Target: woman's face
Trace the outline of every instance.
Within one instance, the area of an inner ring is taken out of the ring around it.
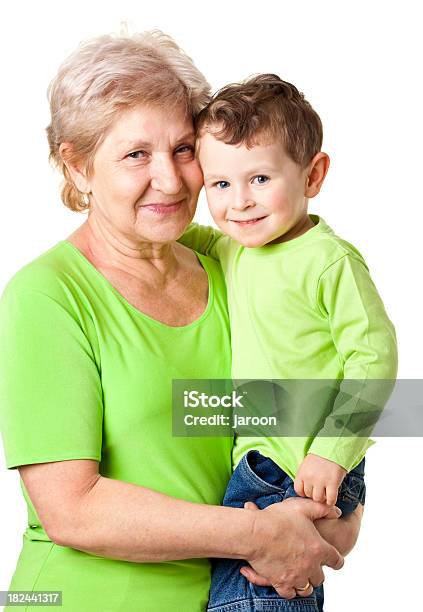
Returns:
[[[90,197],[90,215],[96,216],[96,222],[128,246],[136,246],[144,242],[164,243],[178,239],[194,216],[198,197],[203,182],[200,168],[194,156],[194,132],[191,120],[186,117],[182,109],[172,111],[141,105],[122,112],[118,117],[99,147],[94,159],[92,174],[89,179]]]

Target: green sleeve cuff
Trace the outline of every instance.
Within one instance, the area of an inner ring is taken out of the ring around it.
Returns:
[[[336,463],[342,467],[348,472],[358,465],[365,455],[367,449],[375,443],[374,441],[366,438],[358,438],[354,437],[348,438],[337,438],[321,437],[317,436],[313,441],[308,452],[327,459]]]

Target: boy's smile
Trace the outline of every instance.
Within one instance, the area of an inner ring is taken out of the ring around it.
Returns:
[[[257,247],[274,242],[278,242],[293,239],[314,226],[307,213],[307,195],[310,167],[303,168],[289,157],[280,142],[258,145],[248,149],[245,145],[228,145],[207,132],[200,136],[199,159],[203,171],[207,198],[212,216],[220,229],[246,247]]]

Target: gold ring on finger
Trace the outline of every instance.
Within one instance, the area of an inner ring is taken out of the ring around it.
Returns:
[[[296,587],[296,591],[304,591],[308,590],[311,585],[310,586],[310,582],[307,582],[307,583],[304,587],[300,588],[301,587]]]

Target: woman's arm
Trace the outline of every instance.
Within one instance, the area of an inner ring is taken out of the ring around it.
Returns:
[[[341,555],[345,556],[352,550],[356,543],[359,534],[364,508],[363,504],[359,504],[355,511],[339,519],[318,519],[315,523],[317,529],[322,537],[339,551]]]
[[[98,472],[98,462],[89,460],[71,460],[66,461],[21,466],[19,470],[26,488],[47,534],[58,545],[75,548],[92,554],[135,562],[157,562],[187,558],[218,557],[246,559],[256,571],[267,578],[283,597],[289,598],[295,595],[294,587],[309,582],[320,584],[324,578],[321,565],[339,569],[344,562],[336,549],[321,538],[312,522],[328,514],[327,506],[308,500],[288,500],[282,504],[276,504],[260,512],[249,510],[197,504],[173,498],[140,486],[103,477]],[[333,510],[328,516],[337,516]]]

